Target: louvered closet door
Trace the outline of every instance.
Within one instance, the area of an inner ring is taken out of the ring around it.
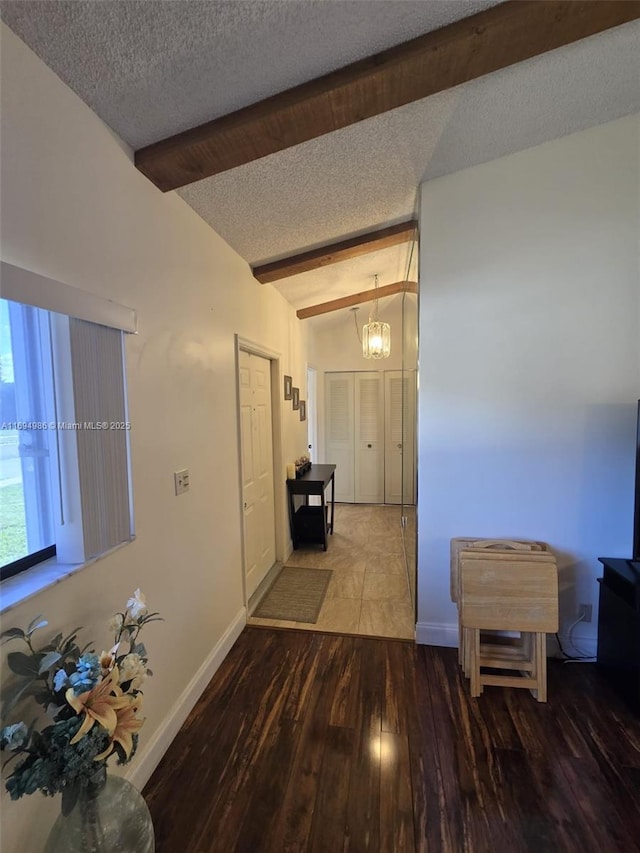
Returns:
[[[354,488],[354,382],[353,373],[327,373],[325,377],[326,431],[326,463],[336,464],[335,481],[335,500],[341,502],[353,502],[355,497]]]
[[[384,395],[383,374],[379,372],[355,373],[355,501],[365,503],[384,503]]]
[[[385,371],[385,504],[402,504],[403,450],[403,382],[402,371]]]

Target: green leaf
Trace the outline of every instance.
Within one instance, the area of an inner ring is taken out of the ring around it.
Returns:
[[[73,647],[74,642],[77,636],[77,632],[81,630],[81,627],[77,627],[64,639],[61,642],[60,646],[61,646],[60,650],[63,655],[68,653],[70,648]]]
[[[41,662],[38,670],[38,674],[42,674],[50,670],[52,666],[58,662],[62,657],[60,653],[56,651],[52,651],[45,655]]]
[[[40,614],[34,618],[29,625],[26,632],[27,636],[31,636],[37,629],[44,627],[48,625],[48,621],[44,618],[43,614]]]
[[[4,641],[8,641],[12,639],[20,637],[21,638],[25,638],[25,632],[20,628],[14,627],[4,631],[0,634],[0,638],[4,638],[3,642]]]
[[[39,666],[42,655],[28,655],[21,652],[13,652],[8,654],[7,660],[8,665],[12,672],[19,675],[34,678],[39,675]]]
[[[3,721],[8,719],[10,714],[13,709],[23,697],[28,695],[40,689],[40,684],[33,679],[25,682],[23,681],[10,685],[3,690],[2,697],[2,717]]]
[[[46,708],[49,702],[50,696],[49,691],[46,689],[34,694],[34,698],[36,702]]]

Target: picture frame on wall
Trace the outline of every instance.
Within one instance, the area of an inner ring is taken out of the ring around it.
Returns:
[[[284,399],[288,400],[292,399],[292,377],[285,375],[284,378]]]
[[[299,410],[299,388],[293,386],[292,391],[292,406],[293,410]]]
[[[300,421],[305,421],[306,419],[306,401],[304,400],[299,400]]]

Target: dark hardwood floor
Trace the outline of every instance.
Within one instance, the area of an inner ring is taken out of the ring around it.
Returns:
[[[432,851],[517,853],[521,851],[571,851],[609,853],[640,851],[640,723],[608,689],[593,665],[549,661],[549,703],[539,705],[526,690],[487,688],[481,699],[473,700],[457,665],[456,651],[395,641],[247,627],[238,640],[143,791],[154,819],[158,853],[261,853],[359,851]]]

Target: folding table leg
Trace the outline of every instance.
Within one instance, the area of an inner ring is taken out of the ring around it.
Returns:
[[[537,664],[537,679],[538,683],[536,699],[540,702],[547,702],[547,668],[546,645],[546,634],[538,632],[535,636]]]
[[[467,630],[467,644],[470,648],[469,651],[471,662],[471,680],[470,691],[472,697],[479,697],[482,692],[482,688],[480,676],[480,629]]]

